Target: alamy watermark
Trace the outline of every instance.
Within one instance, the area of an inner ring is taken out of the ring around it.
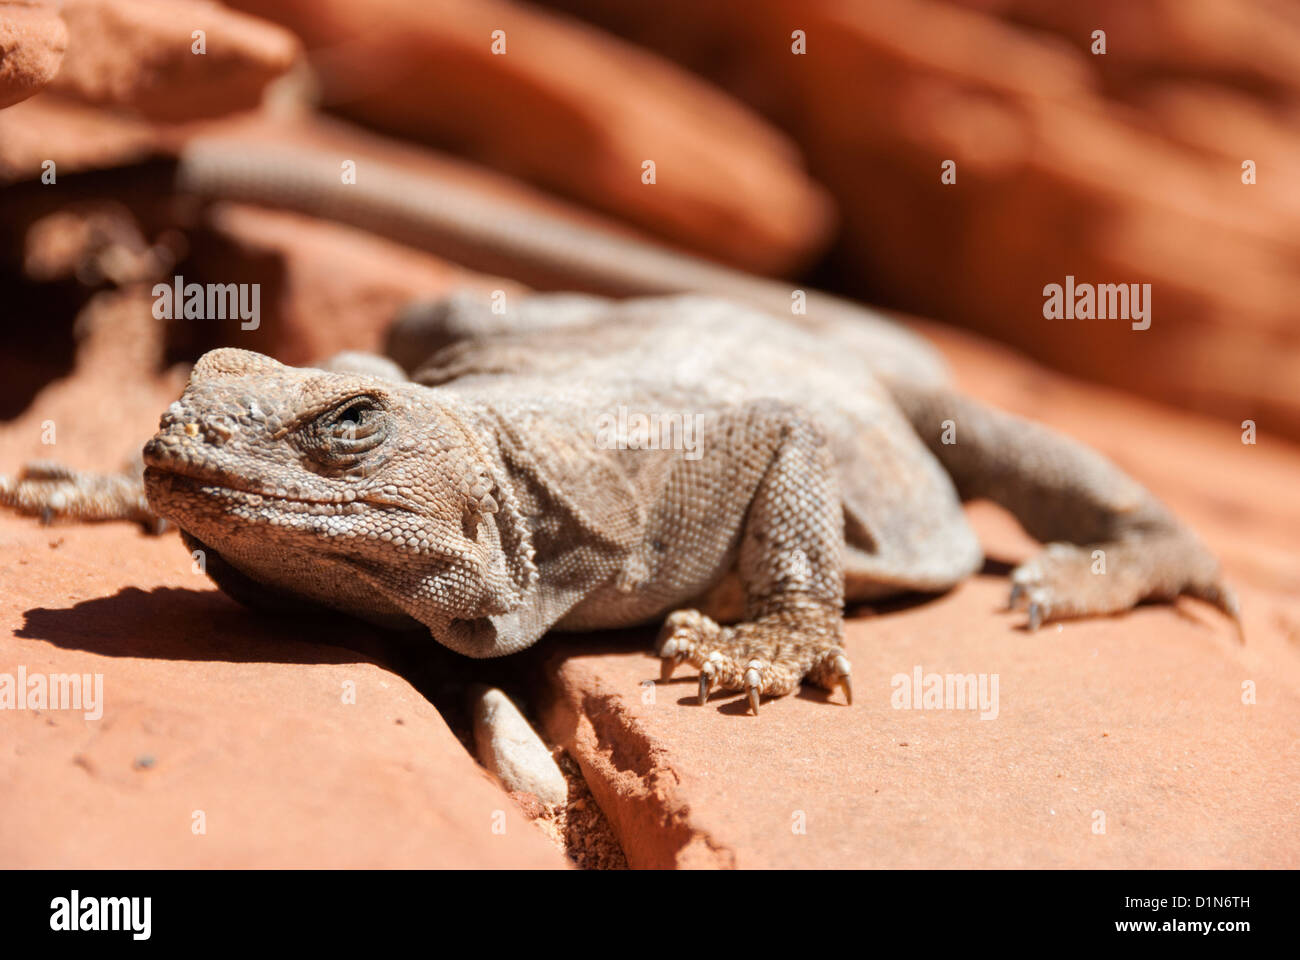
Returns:
[[[1073,275],[1066,275],[1065,284],[1050,283],[1043,287],[1043,318],[1048,319],[1116,319],[1131,320],[1132,330],[1147,330],[1151,323],[1151,283],[1107,284],[1076,283]]]
[[[58,897],[51,900],[50,930],[62,932],[95,931],[129,931],[135,940],[149,940],[151,935],[151,897],[82,897],[78,890],[72,889],[69,897]]]
[[[599,449],[650,450],[683,450],[685,460],[698,460],[702,455],[703,414],[647,412],[633,411],[621,404],[615,411],[602,413],[596,421],[596,442]]]
[[[182,276],[176,275],[171,284],[159,283],[154,285],[151,292],[155,300],[152,313],[156,319],[197,319],[214,320],[239,319],[241,330],[256,330],[260,325],[260,284],[254,283],[203,284],[185,283]]]
[[[930,710],[979,710],[981,720],[995,720],[999,713],[999,674],[953,674],[925,673],[921,665],[915,665],[911,674],[898,673],[891,678],[891,706],[895,709]]]
[[[0,673],[0,709],[81,710],[87,720],[101,720],[103,713],[103,674],[28,674],[25,666],[19,666],[16,674]]]

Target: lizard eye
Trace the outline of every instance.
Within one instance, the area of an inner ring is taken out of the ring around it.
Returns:
[[[374,399],[369,397],[359,397],[347,401],[330,416],[330,431],[334,436],[357,437],[373,433],[379,415],[383,410]]]
[[[375,409],[369,402],[367,397],[350,403],[343,411],[338,414],[337,421],[341,423],[350,423],[357,424],[361,423],[365,415]]]
[[[378,416],[383,409],[378,400],[369,396],[358,396],[344,401],[322,416],[318,422],[335,434],[348,433],[374,427]]]
[[[356,464],[367,453],[380,445],[386,437],[387,429],[384,407],[378,399],[364,394],[344,400],[312,422],[302,435],[302,441],[307,453],[323,465],[346,468]]]

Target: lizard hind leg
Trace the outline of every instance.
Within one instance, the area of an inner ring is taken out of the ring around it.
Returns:
[[[917,431],[953,477],[964,500],[985,497],[1009,510],[1029,534],[1045,544],[1045,549],[1013,572],[1010,607],[1026,606],[1031,631],[1047,621],[1121,613],[1144,601],[1172,602],[1182,594],[1210,602],[1234,620],[1240,638],[1241,628],[1237,598],[1224,581],[1219,563],[1202,542],[1153,495],[1100,454],[1041,425],[1004,413],[950,391],[895,389],[894,393]],[[951,431],[944,441],[946,423]]]

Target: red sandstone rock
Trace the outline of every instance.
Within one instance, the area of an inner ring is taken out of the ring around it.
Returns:
[[[703,709],[693,704],[693,677],[660,687],[656,704],[642,704],[640,683],[657,678],[657,664],[643,652],[592,654],[567,644],[551,675],[558,696],[547,729],[577,756],[633,867],[1048,868],[1292,867],[1300,861],[1294,830],[1292,731],[1300,717],[1298,689],[1270,676],[1268,661],[1236,650],[1231,631],[1210,619],[1185,620],[1167,611],[1144,609],[1120,621],[1072,624],[1036,637],[1014,628],[1016,617],[999,613],[1007,588],[1000,578],[981,577],[938,601],[850,624],[845,644],[854,665],[855,704],[827,703],[817,691],[764,704],[758,718],[747,716],[742,699],[715,696]],[[896,710],[891,708],[892,676],[924,672],[999,675],[999,716],[986,722],[970,710]],[[1260,685],[1260,704],[1242,705],[1241,684],[1248,679]],[[1106,816],[1106,834],[1092,833],[1097,810]]]
[[[46,160],[55,162],[55,175],[111,167],[144,159],[157,149],[158,135],[151,125],[137,118],[112,113],[46,92],[0,113],[0,185],[39,178]]]
[[[45,86],[58,71],[67,42],[67,30],[54,4],[40,0],[0,0],[0,109],[27,98]]]
[[[1300,180],[1293,174],[1300,143],[1293,120],[1300,106],[1300,19],[1268,0],[1107,0],[1098,4],[1062,4],[1052,0],[882,0],[859,4],[770,0],[643,5],[601,0],[550,0],[667,54],[740,95],[795,136],[814,174],[836,195],[844,225],[837,260],[842,275],[863,297],[986,332],[1058,368],[1238,422],[1251,416],[1294,438],[1300,437],[1300,353],[1295,336],[1294,304],[1300,300]],[[1043,319],[1043,287],[1071,275],[1087,283],[1152,283],[1152,328],[1136,333],[1120,321],[1051,321]],[[792,55],[790,35],[795,28],[807,33],[807,54]],[[1107,54],[1091,54],[1093,29],[1107,30]],[[956,184],[940,183],[940,164],[955,161]],[[1257,183],[1241,183],[1244,160],[1256,161]]]
[[[1127,85],[1141,86],[1160,75],[1192,76],[1226,87],[1243,85],[1268,98],[1293,99],[1300,95],[1300,74],[1296,69],[1297,48],[1300,43],[1300,21],[1288,7],[1263,0],[1093,0],[1086,4],[1061,4],[1051,0],[947,0],[994,15],[1011,22],[1053,32],[1077,48],[1082,37],[1090,46],[1092,31],[1103,28],[1107,34],[1107,53],[1091,62],[1110,88],[1123,97]]]
[[[357,644],[356,628],[325,619],[307,622],[260,618],[237,606],[191,569],[191,561],[175,536],[150,538],[123,525],[42,529],[30,521],[0,516],[0,547],[8,558],[0,573],[4,599],[0,617],[0,673],[86,673],[103,675],[103,718],[87,720],[82,710],[0,710],[0,785],[0,863],[9,868],[281,868],[400,867],[407,868],[563,868],[565,858],[470,757],[432,706],[403,679],[360,654],[330,644]]]
[[[61,11],[68,27],[68,54],[52,88],[90,103],[132,110],[154,119],[173,121],[214,116],[257,106],[268,83],[288,70],[299,52],[295,38],[279,27],[203,0],[66,0]]]
[[[823,193],[802,171],[796,147],[733,100],[652,55],[578,23],[560,19],[524,5],[493,0],[383,0],[373,3],[240,0],[235,5],[293,28],[312,49],[326,107],[390,132],[453,148],[487,164],[589,204],[699,252],[761,272],[784,272],[805,264],[827,237],[831,215]],[[656,163],[656,183],[642,183],[642,162]],[[492,54],[494,31],[504,31],[505,55]]]
[[[201,0],[70,0],[62,5],[63,21],[42,6],[18,6],[25,14],[0,15],[0,107],[32,95],[59,70],[47,93],[18,110],[0,113],[0,184],[39,177],[47,160],[55,162],[56,172],[71,173],[136,161],[158,151],[167,133],[174,144],[176,135],[158,123],[200,120],[249,110],[260,105],[266,85],[289,70],[300,50],[296,39],[282,28]],[[194,31],[203,31],[204,54],[195,53]],[[41,59],[38,40],[46,45],[48,55]],[[39,35],[32,23],[44,25],[46,35]],[[68,54],[58,69],[66,40]]]

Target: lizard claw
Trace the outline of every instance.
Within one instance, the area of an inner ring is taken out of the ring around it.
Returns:
[[[1044,620],[1046,613],[1046,605],[1039,601],[1031,601],[1028,608],[1028,629],[1032,632],[1038,630]]]
[[[1052,601],[1053,597],[1051,590],[1045,587],[1036,586],[1027,589],[1028,601],[1028,614],[1027,629],[1031,632],[1037,631],[1043,623],[1051,617],[1053,609]]]
[[[707,662],[702,665],[699,677],[698,701],[701,705],[705,704],[717,677],[717,670],[716,661],[720,660],[720,655],[715,651]]]
[[[671,679],[676,668],[686,659],[687,651],[682,649],[676,636],[668,636],[659,647],[658,654],[662,658],[661,667],[661,682],[667,683]]]
[[[847,658],[841,655],[836,657],[834,663],[838,685],[843,688],[845,695],[847,704],[852,706],[852,689],[850,677],[851,673],[851,666]]]
[[[759,710],[759,686],[761,679],[759,670],[761,666],[760,662],[756,660],[750,660],[744,675],[744,681],[750,707],[753,714],[757,717]]]
[[[1015,582],[1012,586],[1007,607],[1008,610],[1015,610],[1020,602],[1024,597],[1026,593],[1026,587],[1023,583]]]
[[[661,669],[660,682],[665,683],[669,682],[672,678],[675,669],[679,662],[675,656],[673,657],[664,657],[661,662]]]
[[[661,682],[666,683],[671,680],[677,667],[684,663],[688,658],[687,654],[678,652],[677,654],[663,658],[661,665]]]
[[[717,627],[696,611],[678,611],[667,618],[661,631],[656,653],[662,658],[661,669],[661,682],[667,683],[672,677],[677,666],[688,660],[692,660],[699,647],[699,636],[693,636],[692,631],[698,633],[701,622],[712,624],[715,631]]]

